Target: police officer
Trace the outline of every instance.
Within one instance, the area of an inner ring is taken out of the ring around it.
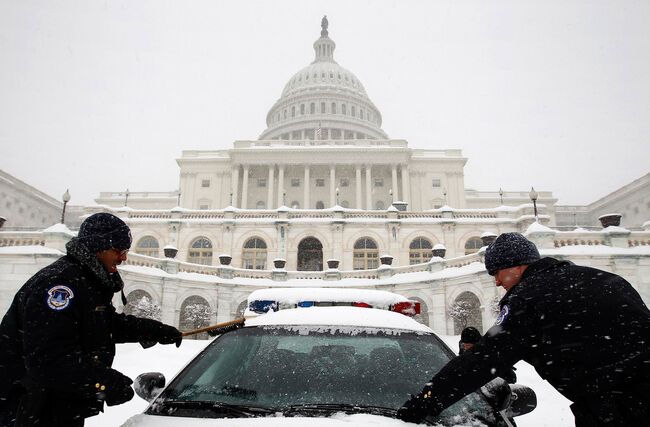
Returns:
[[[459,343],[459,355],[472,348],[481,340],[481,333],[475,328],[470,326],[463,329],[461,332]],[[496,377],[500,377],[508,383],[515,384],[517,380],[514,366],[506,369],[500,369],[495,372]]]
[[[114,293],[120,292],[124,303],[123,284],[116,267],[125,260],[132,241],[129,228],[119,217],[106,213],[97,213],[87,218],[81,225],[78,236],[66,244],[67,255],[39,271],[23,285],[16,295],[0,326],[0,426],[83,426],[85,418],[98,414],[105,403],[110,406],[123,403],[133,398],[132,379],[111,368],[115,352],[115,343],[152,341],[179,346],[182,339],[181,331],[157,321],[117,313],[111,301]]]
[[[486,249],[485,265],[489,274],[494,275],[496,284],[508,291],[500,302],[500,313],[495,324],[472,349],[452,360],[436,374],[418,395],[411,397],[398,412],[398,417],[405,421],[419,422],[428,416],[435,416],[445,408],[489,381],[496,369],[508,367],[522,359],[534,366],[537,372],[567,398],[573,402],[571,406],[577,427],[646,425],[650,417],[650,312],[632,286],[621,277],[611,273],[550,258],[541,258],[534,244],[518,233],[503,233]]]

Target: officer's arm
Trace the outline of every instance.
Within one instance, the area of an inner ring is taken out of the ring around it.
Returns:
[[[114,308],[111,305],[112,311],[112,333],[114,342],[118,343],[150,341],[156,342],[167,343],[177,342],[177,346],[180,345],[181,333],[175,328],[155,320],[128,315],[121,313],[116,313]]]
[[[494,325],[472,349],[453,359],[437,373],[425,387],[422,392],[413,398],[419,402],[415,405],[422,408],[429,414],[436,415],[444,409],[482,386],[494,378],[497,370],[509,367],[524,357],[533,340],[531,324],[533,316],[526,315],[523,303],[511,298],[506,314],[502,311],[500,324]]]
[[[53,284],[32,293],[26,300],[23,321],[23,351],[27,373],[32,380],[44,386],[57,390],[68,391],[91,396],[95,394],[95,384],[105,384],[122,375],[118,372],[99,363],[83,350],[79,333],[79,328],[81,313],[77,306],[83,304],[73,285],[69,284],[63,285]],[[66,294],[69,290],[72,296]]]

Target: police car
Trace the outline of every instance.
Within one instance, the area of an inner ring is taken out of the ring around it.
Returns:
[[[428,327],[411,318],[419,312],[419,304],[394,293],[380,291],[322,288],[257,290],[249,297],[245,326],[219,336],[194,359],[165,387],[163,374],[151,373],[140,375],[135,382],[136,393],[151,403],[144,413],[131,418],[123,425],[131,427],[200,426],[311,425],[407,425],[395,418],[397,410],[411,394],[418,393],[426,382],[455,355]],[[426,421],[432,425],[457,426],[510,426],[513,417],[534,409],[534,393],[521,385],[517,390],[518,400],[505,382],[500,386],[492,387],[490,393],[473,393],[445,410],[440,416]]]

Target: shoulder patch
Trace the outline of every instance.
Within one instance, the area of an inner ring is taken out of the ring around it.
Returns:
[[[68,287],[63,285],[56,285],[47,290],[47,304],[49,308],[56,311],[60,311],[66,309],[70,304],[72,298],[74,298],[74,294],[72,290]]]
[[[496,320],[496,325],[501,325],[507,318],[510,310],[507,304],[502,307],[502,308]]]

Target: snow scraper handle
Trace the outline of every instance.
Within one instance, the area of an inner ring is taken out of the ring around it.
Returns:
[[[219,335],[239,328],[243,326],[245,320],[244,318],[240,318],[231,321],[225,322],[185,332],[181,332],[183,337],[189,336],[197,334],[204,332],[208,332],[212,336]],[[153,346],[158,342],[152,341],[141,341],[140,344],[145,349]]]

